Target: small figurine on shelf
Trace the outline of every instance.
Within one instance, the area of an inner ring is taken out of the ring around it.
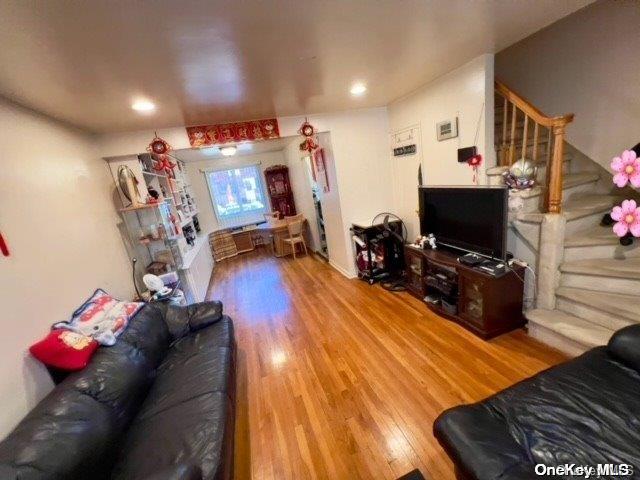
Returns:
[[[173,227],[172,232],[173,235],[178,235],[180,231],[179,228],[179,224],[176,218],[172,213],[169,214],[169,219]]]
[[[159,197],[160,195],[156,189],[152,186],[148,186],[147,188],[148,192],[147,200],[147,204],[152,204],[159,203]]]
[[[415,243],[422,249],[427,249],[428,247],[432,249],[437,249],[437,247],[435,237],[432,233],[427,236],[418,237],[418,238]]]

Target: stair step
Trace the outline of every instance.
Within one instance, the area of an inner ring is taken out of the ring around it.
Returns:
[[[565,261],[570,261],[584,259],[611,258],[627,258],[640,256],[640,242],[634,241],[630,246],[624,246],[620,244],[619,239],[613,232],[611,226],[597,226],[585,231],[582,231],[566,236],[564,246],[564,257]]]
[[[585,172],[587,173],[578,173],[568,174],[563,177],[563,190],[573,188],[582,185],[595,182],[600,178],[598,173]],[[518,196],[524,199],[540,196],[542,193],[542,187],[536,185],[536,187],[518,192],[512,192],[511,195]]]
[[[572,287],[618,294],[631,295],[637,295],[640,290],[640,258],[636,257],[622,259],[605,258],[599,259],[589,259],[565,262],[560,265],[561,276],[560,281],[560,286]]]
[[[612,207],[618,200],[617,196],[602,194],[587,194],[572,196],[563,207],[563,213],[567,221],[565,233],[565,237],[570,237],[573,235],[591,228],[599,224],[604,214],[610,212]]]
[[[559,287],[556,291],[558,305],[557,308],[571,314],[613,330],[619,329],[634,323],[640,323],[640,311],[637,307],[640,297],[636,295],[626,295],[566,287]]]
[[[610,211],[618,197],[607,195],[584,194],[586,195],[577,195],[571,198],[563,207],[562,212],[567,220],[567,228],[569,229],[570,223],[583,217],[593,216],[591,223],[588,223],[586,227],[572,231],[567,231],[567,235],[573,234],[591,227],[599,221],[601,216],[606,212]],[[541,223],[545,214],[540,212],[522,212],[517,214],[516,219],[528,223]]]
[[[619,239],[613,232],[611,226],[601,226],[599,225],[591,229],[579,232],[567,237],[565,240],[565,247],[579,247],[588,246],[611,245],[619,245]]]
[[[563,154],[563,162],[568,162],[572,160],[574,155],[570,152],[565,150]],[[536,162],[539,167],[542,166],[546,165],[546,155],[543,155],[539,154],[538,157],[538,161]],[[500,148],[500,145],[495,145],[496,152],[498,152]],[[520,151],[520,148],[518,148],[518,151]]]
[[[550,310],[536,309],[525,312],[525,316],[529,321],[528,328],[531,335],[541,341],[572,355],[577,355],[593,347],[607,344],[614,331],[558,310]]]
[[[560,268],[562,272],[577,273],[602,277],[640,280],[640,258],[618,259],[602,258],[604,259],[589,259],[563,263]]]

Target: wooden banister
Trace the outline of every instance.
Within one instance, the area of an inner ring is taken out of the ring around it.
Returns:
[[[562,200],[564,138],[566,125],[573,121],[574,114],[566,114],[561,116],[549,117],[543,113],[524,97],[515,92],[499,80],[495,80],[495,92],[503,98],[502,137],[499,148],[500,152],[499,157],[502,165],[509,166],[515,162],[517,155],[516,134],[518,119],[518,110],[523,113],[523,134],[519,158],[526,158],[529,147],[529,122],[533,121],[532,155],[531,160],[537,163],[540,149],[546,143],[547,163],[547,184],[545,194],[545,210],[550,213],[560,213]],[[548,133],[545,141],[544,136],[539,136],[540,127],[546,128]],[[507,127],[510,106],[511,108],[511,124],[509,130]]]

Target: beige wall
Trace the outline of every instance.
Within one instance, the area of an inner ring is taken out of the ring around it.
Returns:
[[[112,202],[112,181],[105,162],[98,155],[91,137],[66,127],[50,119],[0,100],[0,140],[2,160],[0,164],[0,228],[11,249],[11,257],[0,257],[0,298],[3,331],[0,358],[2,373],[0,380],[0,436],[6,434],[53,386],[44,368],[27,353],[28,346],[46,335],[51,324],[68,318],[74,309],[99,286],[122,298],[129,298],[133,289],[130,279],[128,259],[116,226],[118,218]]]
[[[477,148],[484,158],[484,165],[479,170],[479,184],[487,183],[483,170],[496,164],[493,144],[493,55],[482,55],[388,106],[390,130],[392,135],[417,126],[415,140],[418,146],[418,152],[415,156],[390,157],[393,171],[394,208],[407,224],[410,241],[419,234],[417,181],[418,166],[422,163],[423,185],[472,185],[473,171],[466,163],[457,163],[457,148],[473,146],[476,133],[478,130]],[[454,117],[458,117],[458,137],[442,141],[436,139],[436,123]]]
[[[259,164],[262,171],[271,166],[281,164],[286,164],[286,160],[281,150],[274,152],[269,152],[253,155],[217,159],[195,162],[187,162],[186,165],[188,175],[192,184],[198,207],[198,217],[202,231],[208,233],[218,229],[219,225],[214,211],[209,189],[206,182],[205,176],[200,170],[234,168],[238,168],[244,166]]]
[[[572,112],[576,114],[574,122],[567,129],[567,141],[608,170],[612,156],[640,142],[640,83],[638,79],[638,53],[640,49],[640,5],[635,1],[599,1],[561,20],[496,54],[496,76],[527,98],[549,116]]]

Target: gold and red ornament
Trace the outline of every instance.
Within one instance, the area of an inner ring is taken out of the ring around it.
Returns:
[[[477,154],[472,156],[467,160],[468,165],[472,167],[473,173],[473,183],[477,185],[478,183],[478,173],[477,175],[478,170],[482,163],[482,156],[481,154]]]
[[[279,138],[279,129],[277,119],[273,118],[244,122],[240,122],[221,124],[186,127],[189,140],[192,147],[203,147],[228,143],[239,143],[249,141],[265,140]]]
[[[172,163],[168,154],[173,148],[162,138],[158,137],[156,133],[154,138],[148,146],[147,150],[151,155],[154,160],[153,168],[158,172],[164,171],[168,176],[173,177],[175,176],[173,170],[178,165]]]
[[[157,133],[155,133],[155,137],[147,147],[147,152],[158,155],[163,155],[167,153],[172,150],[172,147],[163,139],[157,136]]]
[[[318,144],[317,140],[315,136],[315,129],[305,118],[305,122],[303,123],[298,131],[298,133],[305,137],[303,141],[300,145],[300,151],[307,151],[311,153],[318,148]]]

